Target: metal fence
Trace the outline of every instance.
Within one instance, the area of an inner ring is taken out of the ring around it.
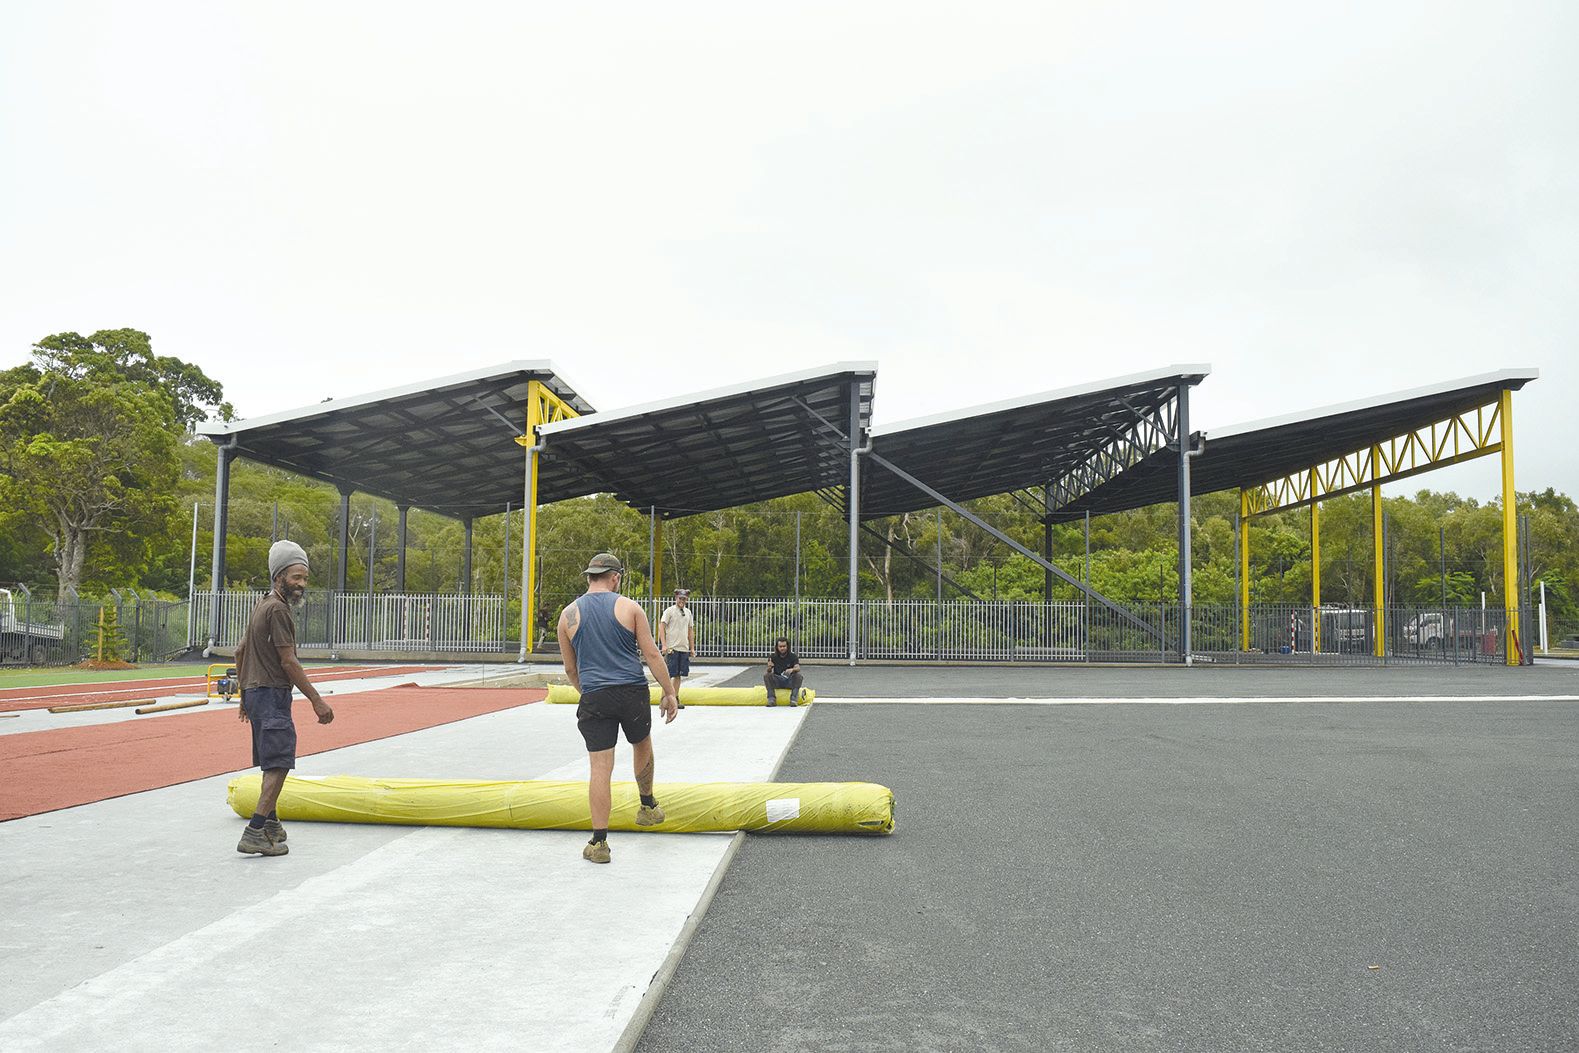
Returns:
[[[1082,603],[863,601],[853,609],[857,660],[923,660],[969,662],[1178,662],[1182,609],[1171,604],[1131,608],[1128,617],[1100,605]],[[1244,619],[1236,606],[1199,605],[1189,609],[1193,660],[1209,663],[1359,665],[1411,662],[1504,664],[1509,650],[1523,658],[1539,632],[1534,611],[1525,614],[1519,639],[1505,631],[1504,611],[1478,608],[1391,608],[1383,610],[1292,605],[1253,605]],[[197,594],[189,623],[186,601],[115,599],[68,602],[16,596],[13,615],[0,618],[0,655],[7,663],[70,664],[94,655],[101,609],[115,609],[122,656],[133,661],[161,661],[207,642],[213,605],[219,604],[219,645],[230,649],[239,641],[261,590]],[[398,653],[430,652],[514,653],[518,646],[518,609],[500,595],[383,594],[311,592],[296,613],[299,646],[305,651],[364,650]],[[852,609],[842,600],[698,599],[690,603],[700,657],[762,658],[778,636],[788,636],[803,658],[847,658]],[[537,651],[555,651],[552,620],[569,596],[544,602]],[[668,601],[642,601],[653,623]]]
[[[0,603],[0,659],[8,664],[69,665],[98,656],[101,633],[115,641],[105,640],[109,651],[128,661],[165,661],[185,651],[188,633],[187,602],[113,595],[103,599],[76,598],[67,600],[36,594],[11,594],[8,602]]]
[[[1095,603],[863,601],[855,608],[855,648],[857,660],[925,660],[975,662],[1179,662],[1183,609],[1176,605],[1138,606],[1125,614]],[[1239,606],[1200,605],[1189,608],[1192,659],[1213,663],[1266,664],[1378,665],[1396,661],[1504,664],[1509,646],[1523,657],[1529,645],[1508,636],[1503,611],[1472,608],[1389,608],[1381,610],[1293,605],[1253,605],[1245,618]],[[764,656],[777,636],[789,636],[797,653],[806,658],[841,658],[849,656],[850,608],[845,601],[776,599],[692,599],[690,603],[699,657],[748,658]],[[639,600],[653,625],[668,601]],[[551,632],[540,641],[538,650],[554,650]],[[548,607],[556,612],[569,596]]]
[[[507,624],[507,600],[501,595],[470,595],[337,593],[309,592],[295,615],[299,648],[307,651],[344,649],[401,652],[463,652],[498,653],[517,649],[519,626]],[[229,649],[239,642],[254,607],[265,591],[202,592],[195,597],[194,642],[199,645],[207,643],[214,602],[220,606],[218,645]]]

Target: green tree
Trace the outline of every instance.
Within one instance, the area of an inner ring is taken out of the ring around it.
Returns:
[[[153,354],[148,336],[134,329],[103,330],[86,337],[67,332],[46,337],[33,347],[33,361],[0,374],[0,494],[10,520],[47,538],[61,596],[74,597],[85,579],[139,581],[169,543],[179,465],[179,436],[211,413],[230,415],[219,384],[196,367],[175,358]]]

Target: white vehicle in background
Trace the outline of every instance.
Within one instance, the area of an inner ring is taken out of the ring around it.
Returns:
[[[26,606],[18,604],[11,590],[0,588],[0,656],[7,662],[38,665],[47,661],[52,653],[58,650],[65,635],[64,626],[57,624],[27,621],[21,616]]]
[[[1474,611],[1465,612],[1455,611],[1447,616],[1440,612],[1421,612],[1410,619],[1405,625],[1403,634],[1406,641],[1419,648],[1434,648],[1451,650],[1454,646],[1455,630],[1457,635],[1457,647],[1462,651],[1472,651],[1479,647],[1487,646],[1488,636],[1493,647],[1497,638],[1496,626],[1486,626],[1484,615],[1477,617]]]

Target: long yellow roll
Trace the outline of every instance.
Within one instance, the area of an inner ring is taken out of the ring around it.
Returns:
[[[591,830],[586,782],[379,779],[341,776],[287,778],[276,808],[282,820],[529,829]],[[653,790],[668,818],[657,827],[636,827],[634,820],[639,801],[635,782],[617,782],[612,785],[611,830],[638,832],[681,833],[731,831],[860,834],[885,835],[893,831],[894,803],[891,789],[873,783],[658,783]],[[239,816],[251,817],[260,794],[260,775],[233,778],[228,785],[228,803]]]
[[[682,687],[679,701],[688,706],[750,706],[767,707],[766,686],[728,688]],[[581,696],[572,686],[562,684],[549,686],[546,701],[552,704],[578,704]],[[661,693],[656,684],[649,684],[649,701],[656,706],[661,700]],[[778,704],[791,705],[789,689],[779,688],[776,693]],[[800,705],[806,705],[815,700],[815,692],[809,688],[802,688]]]

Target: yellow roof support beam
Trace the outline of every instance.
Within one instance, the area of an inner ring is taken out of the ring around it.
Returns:
[[[1502,398],[1498,401],[1469,410],[1308,468],[1245,490],[1245,516],[1254,517],[1298,507],[1499,452],[1501,447]]]

